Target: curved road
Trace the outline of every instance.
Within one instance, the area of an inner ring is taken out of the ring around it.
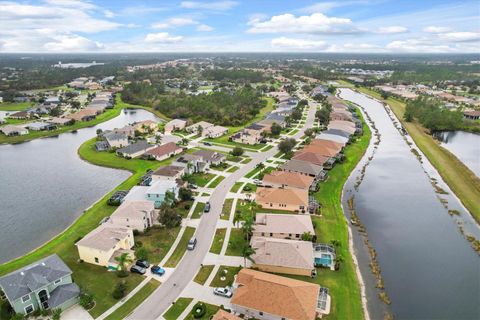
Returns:
[[[163,283],[128,317],[128,319],[143,320],[157,319],[165,312],[180,295],[183,290],[195,276],[210,248],[224,201],[229,191],[238,180],[254,169],[256,165],[267,160],[278,152],[277,147],[264,152],[252,152],[248,154],[253,160],[238,170],[227,177],[216,187],[210,197],[211,209],[210,213],[202,215],[201,221],[195,233],[197,240],[197,245],[194,251],[187,251],[171,276]],[[316,102],[309,103],[309,110],[307,119],[303,128],[291,138],[298,139],[303,136],[304,130],[313,126],[316,109]]]

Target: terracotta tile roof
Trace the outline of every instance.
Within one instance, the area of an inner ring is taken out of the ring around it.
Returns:
[[[279,171],[275,171],[269,174],[265,174],[263,178],[263,183],[268,185],[269,183],[274,184],[280,184],[285,186],[308,190],[312,184],[315,178],[309,176],[303,175],[295,172]]]
[[[337,155],[338,153],[339,152],[335,149],[333,149],[324,145],[308,145],[304,147],[303,151],[306,152],[311,152],[316,153],[323,156],[329,157],[333,157]]]
[[[254,230],[257,233],[274,233],[295,234],[302,234],[306,232],[310,232],[313,236],[315,233],[312,222],[310,216],[306,215],[288,214],[279,214],[260,213],[256,214]]]
[[[238,274],[236,278],[236,284],[239,285],[234,294],[231,303],[237,305],[247,308],[261,311],[289,319],[302,320],[314,320],[316,316],[317,303],[320,287],[319,285],[270,274],[249,269],[242,269]]]
[[[314,268],[314,259],[312,242],[306,241],[261,237],[252,237],[250,244],[255,250],[255,254],[252,255],[252,259],[256,265],[264,265],[277,266],[291,268],[313,270]]]
[[[312,163],[316,165],[323,166],[324,164],[330,157],[325,156],[315,153],[307,151],[299,150],[301,151],[296,152],[293,158],[291,159],[306,161]]]
[[[234,315],[233,314],[221,309],[219,309],[215,315],[210,319],[213,320],[240,320],[242,319]]]
[[[340,143],[330,140],[318,138],[319,139],[313,139],[310,144],[311,145],[323,145],[330,148],[334,149],[338,149],[339,152],[342,148],[343,148],[344,144]]]
[[[279,203],[295,205],[302,205],[306,207],[308,204],[308,190],[296,189],[287,189],[269,188],[259,187],[256,191],[256,202],[264,202]]]

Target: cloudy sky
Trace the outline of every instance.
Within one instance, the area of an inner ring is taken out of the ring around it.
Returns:
[[[352,0],[332,1],[272,0],[180,1],[164,0],[160,1],[92,0],[42,0],[38,1],[0,1],[0,52],[271,52],[367,52],[474,53],[480,53],[480,1],[408,0]]]

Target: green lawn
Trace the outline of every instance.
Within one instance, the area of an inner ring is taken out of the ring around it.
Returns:
[[[223,220],[229,220],[232,206],[233,202],[233,199],[225,199],[222,209],[221,217],[219,217]]]
[[[193,204],[193,200],[189,200],[187,201],[179,202],[175,207],[177,213],[181,215],[183,219],[187,217],[191,207]]]
[[[116,207],[106,205],[108,198],[117,190],[127,190],[136,185],[142,175],[149,169],[154,170],[160,166],[170,163],[171,159],[160,162],[136,159],[128,160],[118,157],[112,153],[95,151],[95,139],[90,139],[80,146],[78,153],[82,159],[97,165],[128,170],[134,173],[130,177],[96,203],[79,217],[67,230],[37,249],[19,258],[6,263],[0,266],[0,276],[34,262],[55,252],[72,269],[76,283],[82,288],[95,296],[96,306],[89,312],[92,316],[97,317],[117,302],[112,296],[113,289],[120,279],[113,272],[107,272],[105,268],[85,263],[78,263],[79,257],[74,243],[96,227],[103,218],[112,214]],[[127,293],[142,281],[143,277],[131,273],[127,278],[121,279],[127,281]]]
[[[240,266],[235,267],[233,266],[222,266],[224,265],[220,266],[215,276],[209,286],[212,287],[223,287],[230,286],[233,284],[235,275],[243,268]],[[221,280],[222,277],[225,277],[225,279]]]
[[[226,228],[218,228],[220,229],[216,229],[212,245],[211,244],[210,252],[216,254],[220,254],[224,241],[226,233]]]
[[[240,168],[237,166],[233,166],[231,167],[226,171],[229,173],[231,173],[236,171]]]
[[[187,248],[187,246],[189,239],[193,236],[195,232],[195,228],[191,227],[187,227],[180,241],[175,249],[173,253],[165,264],[165,267],[176,267],[176,266],[180,261],[184,254]]]
[[[193,213],[192,214],[191,219],[199,219],[202,215],[205,207],[205,203],[198,202],[196,205],[196,206]]]
[[[244,183],[242,182],[236,182],[232,188],[231,188],[230,192],[236,193]]]
[[[107,317],[104,319],[109,320],[120,320],[124,319],[150,295],[160,284],[160,282],[154,279],[152,279],[143,287],[120,307]]]
[[[182,313],[188,306],[191,302],[192,302],[193,298],[187,298],[181,297],[176,300],[175,304],[172,305],[163,316],[166,320],[177,320]]]
[[[245,246],[247,242],[245,238],[241,229],[233,228],[232,227],[231,231],[227,249],[225,255],[232,256],[242,256],[242,251]]]
[[[206,319],[211,319],[216,312],[218,311],[219,307],[219,306],[212,305],[210,304],[204,303],[207,309],[207,311],[205,315],[197,319],[203,319],[208,320]],[[185,319],[186,320],[191,320],[196,319],[191,312]],[[193,308],[192,306],[192,312],[193,310],[194,306]]]
[[[224,171],[230,166],[226,163],[222,163],[218,165],[211,165],[210,168],[212,170],[220,171]]]
[[[242,190],[242,193],[255,193],[257,189],[257,186],[256,185],[251,183],[247,183]]]
[[[215,175],[208,173],[196,173],[192,175],[194,184],[200,187],[204,187]]]
[[[251,178],[256,174],[264,169],[265,168],[257,167],[245,175],[246,178]]]
[[[296,134],[300,131],[299,129],[295,129],[291,131],[286,135],[292,136]]]
[[[194,281],[202,285],[205,284],[205,283],[210,275],[214,268],[214,265],[205,265],[201,267],[198,272],[194,279]]]
[[[142,233],[135,237],[135,241],[137,245],[141,242],[143,247],[147,249],[148,255],[148,260],[154,263],[159,263],[165,256],[174,242],[180,230],[180,227],[171,228],[171,229],[163,227],[153,226],[148,232]]]
[[[34,105],[34,103],[30,102],[14,103],[16,102],[4,102],[0,103],[0,111],[22,111],[27,109]]]
[[[213,182],[211,182],[208,186],[208,188],[214,188],[218,186],[224,179],[224,177],[222,176],[217,176]]]

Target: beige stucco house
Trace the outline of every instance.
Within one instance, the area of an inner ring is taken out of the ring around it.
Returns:
[[[269,237],[283,239],[301,239],[301,236],[305,233],[310,233],[311,235],[315,235],[315,233],[311,219],[311,217],[307,215],[287,214],[280,214],[258,213],[256,216],[255,225],[253,229],[253,236],[262,237]]]
[[[156,216],[153,202],[145,200],[126,200],[118,207],[110,217],[109,223],[119,227],[129,228],[134,230],[143,231],[153,225]]]
[[[296,212],[303,213],[307,212],[308,208],[308,190],[296,189],[297,188],[287,189],[268,188],[262,187],[258,187],[256,191],[256,195],[255,200],[262,208],[271,209],[291,211]]]

